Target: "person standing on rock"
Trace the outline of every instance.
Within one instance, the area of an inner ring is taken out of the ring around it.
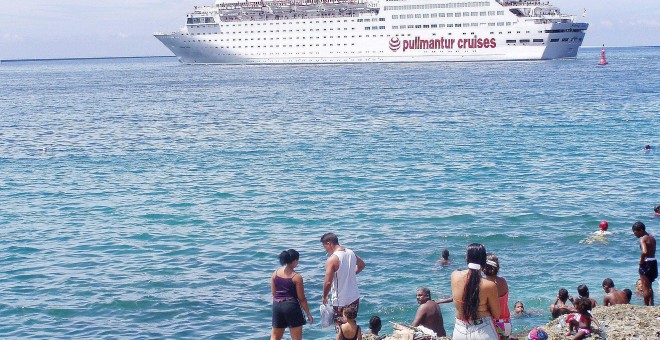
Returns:
[[[357,314],[359,307],[359,302],[360,296],[356,277],[365,267],[364,261],[351,250],[340,245],[337,236],[333,233],[326,233],[321,238],[322,245],[326,251],[330,256],[326,262],[326,269],[323,287],[322,302],[325,305],[328,301],[328,295],[331,291],[331,301],[333,306],[336,329],[344,323],[343,314],[343,309],[350,306],[355,308]]]
[[[652,282],[657,278],[658,274],[657,262],[655,258],[656,245],[656,241],[654,237],[646,232],[645,225],[641,222],[637,222],[632,225],[632,230],[635,236],[639,238],[641,253],[639,264],[639,273],[642,285],[643,296],[645,305],[650,306],[654,305],[654,293],[652,289]]]

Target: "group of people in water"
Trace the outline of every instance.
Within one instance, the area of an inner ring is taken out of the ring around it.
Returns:
[[[473,243],[467,246],[465,257],[468,269],[454,271],[451,275],[451,298],[433,301],[429,288],[422,287],[417,290],[418,309],[411,325],[439,337],[447,335],[439,304],[453,302],[455,309],[453,339],[510,339],[512,329],[509,305],[509,287],[505,278],[498,276],[500,265],[497,255],[487,252],[483,244]],[[356,322],[360,298],[356,277],[366,266],[363,260],[351,250],[340,245],[337,236],[331,232],[321,237],[322,246],[330,255],[326,262],[321,306],[332,304],[332,308],[324,325],[334,324],[338,340],[361,340],[363,335],[360,326]],[[273,297],[273,308],[271,340],[281,340],[287,327],[293,340],[302,339],[302,328],[306,321],[314,322],[305,296],[303,279],[295,270],[299,260],[298,251],[290,249],[279,254],[281,267],[272,274],[271,285]],[[554,318],[564,315],[568,333],[574,339],[583,339],[592,333],[591,309],[598,304],[590,297],[587,285],[580,285],[577,290],[580,298],[573,299],[564,288],[559,290],[556,300],[549,308]],[[639,263],[639,278],[637,290],[643,297],[645,305],[654,305],[652,283],[658,276],[655,254],[655,238],[646,232],[645,226],[641,221],[632,225],[632,231],[639,240],[641,252]],[[603,301],[604,306],[631,302],[632,290],[616,290],[613,280],[607,277],[602,285],[606,295]],[[368,335],[372,339],[380,339],[381,320],[376,316],[370,319]],[[517,301],[514,305],[514,314],[525,314],[523,302]],[[534,329],[528,338],[543,339],[543,330]],[[449,253],[446,249],[442,255],[441,264],[449,262]],[[601,224],[601,233],[607,233],[607,223]],[[660,216],[660,205],[654,209]]]

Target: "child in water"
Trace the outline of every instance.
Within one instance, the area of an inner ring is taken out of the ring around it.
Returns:
[[[591,302],[587,299],[583,298],[578,298],[575,302],[575,306],[577,313],[570,314],[567,318],[566,321],[569,327],[569,330],[566,336],[570,336],[575,330],[576,333],[572,340],[578,340],[583,339],[591,335],[591,325],[592,317],[590,313],[592,306]]]
[[[524,305],[522,301],[516,301],[514,305],[514,315],[516,315],[520,316],[525,314],[525,312]]]
[[[360,328],[356,323],[357,311],[354,307],[346,307],[343,311],[343,316],[346,321],[339,329],[336,340],[362,340],[362,334]]]

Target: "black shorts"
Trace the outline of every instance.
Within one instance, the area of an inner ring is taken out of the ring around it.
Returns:
[[[281,302],[274,302],[272,310],[272,328],[293,328],[302,326],[306,324],[306,321],[304,317],[298,301],[285,301]]]
[[[641,265],[639,267],[639,274],[642,275],[646,276],[649,280],[649,282],[653,282],[658,276],[657,260],[653,260],[651,261],[646,261]]]

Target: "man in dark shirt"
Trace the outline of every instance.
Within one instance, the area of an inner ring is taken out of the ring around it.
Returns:
[[[414,320],[412,323],[412,327],[423,326],[430,329],[435,332],[438,337],[443,337],[447,335],[444,327],[442,314],[439,305],[431,299],[431,294],[429,289],[425,287],[422,287],[417,290],[416,295],[419,306]]]

